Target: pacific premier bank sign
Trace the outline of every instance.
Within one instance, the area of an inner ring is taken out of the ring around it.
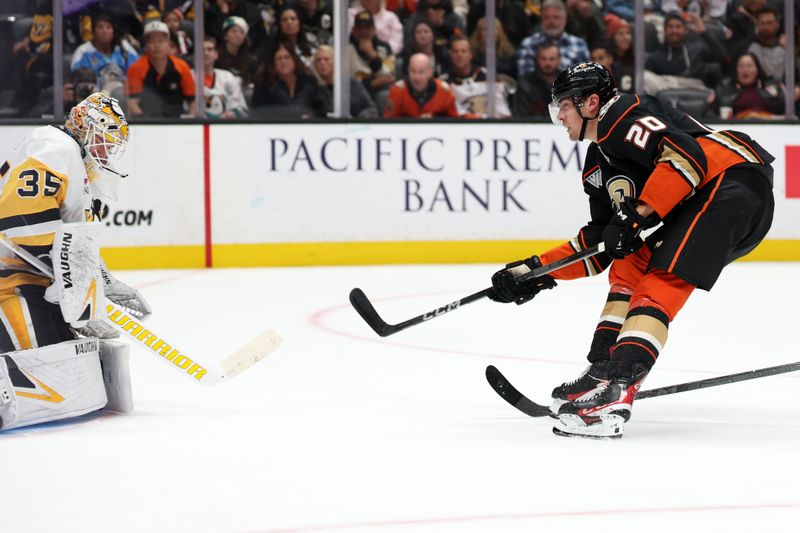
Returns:
[[[221,193],[226,220],[230,220],[217,242],[270,242],[520,239],[569,237],[588,220],[588,207],[580,182],[585,145],[570,142],[559,128],[550,125],[490,124],[468,122],[445,124],[255,125],[219,128],[212,132],[212,158],[215,202]],[[236,165],[221,167],[218,161],[235,161]]]

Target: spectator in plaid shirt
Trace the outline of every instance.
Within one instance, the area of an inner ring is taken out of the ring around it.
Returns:
[[[523,40],[517,52],[517,74],[520,79],[536,69],[536,55],[538,47],[546,41],[555,41],[560,49],[561,62],[560,66],[561,70],[565,69],[574,64],[589,60],[589,51],[586,41],[579,37],[566,33],[565,29],[567,21],[567,8],[561,0],[544,0],[542,4],[542,11],[541,30]]]

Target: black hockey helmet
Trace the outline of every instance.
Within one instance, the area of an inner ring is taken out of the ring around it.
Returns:
[[[558,117],[561,100],[571,98],[574,105],[583,122],[578,139],[583,142],[589,120],[598,119],[599,111],[592,117],[584,116],[582,110],[586,98],[592,94],[598,94],[601,107],[610,101],[617,95],[617,88],[611,73],[602,65],[592,62],[585,62],[574,65],[563,71],[556,77],[552,87],[552,101],[549,106],[549,110],[553,124],[560,125]]]
[[[574,65],[563,71],[556,77],[552,87],[552,99],[555,104],[566,98],[571,96],[576,106],[586,97],[592,94],[598,94],[601,106],[617,95],[617,88],[612,75],[606,68],[598,63],[590,62],[585,62]]]

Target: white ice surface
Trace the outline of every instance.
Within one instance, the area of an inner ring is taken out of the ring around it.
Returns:
[[[0,433],[0,532],[220,532],[243,533],[352,531],[407,532],[558,532],[798,531],[800,520],[800,374],[790,374],[637,402],[631,422],[622,441],[590,441],[553,437],[548,420],[528,418],[508,405],[484,382],[485,365],[496,364],[520,390],[545,403],[553,386],[579,374],[606,291],[605,277],[564,283],[521,307],[482,301],[382,340],[350,308],[346,297],[353,286],[362,287],[388,322],[399,322],[487,286],[493,265],[120,272],[118,277],[140,288],[155,309],[151,325],[185,351],[218,361],[268,327],[286,339],[282,348],[231,382],[211,389],[187,382],[148,354],[131,347],[136,413],[130,416],[91,416],[72,422]],[[712,293],[696,292],[671,328],[669,343],[644,388],[799,361],[800,265],[743,263],[729,267]]]

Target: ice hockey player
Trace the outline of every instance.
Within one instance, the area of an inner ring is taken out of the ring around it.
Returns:
[[[0,233],[17,245],[54,268],[54,281],[21,259],[17,254],[3,246],[0,255],[0,388],[0,429],[8,429],[77,416],[103,408],[129,413],[133,406],[129,379],[127,344],[114,339],[114,330],[103,323],[106,297],[144,318],[151,310],[139,293],[111,277],[99,256],[99,249],[93,237],[107,201],[114,200],[122,177],[111,164],[123,154],[129,138],[128,124],[117,100],[95,92],[73,108],[63,127],[48,126],[36,128],[16,148],[10,158],[0,164]]]
[[[553,83],[551,113],[554,123],[565,128],[571,141],[590,140],[582,176],[584,191],[588,194],[591,219],[571,241],[539,255],[509,264],[493,276],[490,298],[500,302],[526,303],[542,290],[555,287],[557,281],[598,274],[609,266],[610,289],[589,349],[589,367],[578,378],[558,386],[553,391],[554,432],[560,436],[621,437],[636,394],[663,349],[670,324],[695,288],[710,290],[727,264],[751,252],[765,236],[772,222],[774,203],[772,191],[772,156],[747,135],[736,131],[715,131],[653,97],[618,93],[613,78],[605,68],[595,63],[579,63],[560,73]],[[548,275],[518,283],[515,278],[533,269],[602,242],[606,252]],[[662,224],[643,240],[640,233]]]

